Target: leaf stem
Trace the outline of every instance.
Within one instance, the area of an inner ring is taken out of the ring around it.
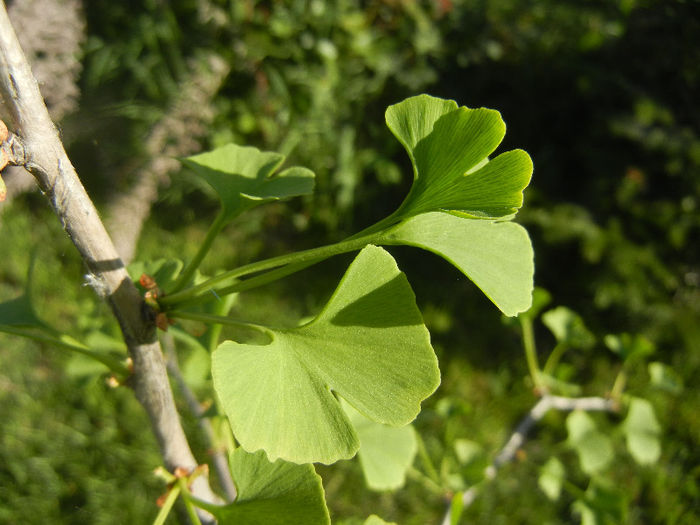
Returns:
[[[554,348],[546,361],[543,369],[543,373],[547,375],[553,375],[554,370],[559,362],[561,358],[567,349],[567,345],[563,343],[558,343]]]
[[[524,346],[529,373],[533,381],[535,388],[541,393],[546,393],[546,387],[542,379],[540,370],[537,358],[532,319],[526,316],[519,316],[519,318],[522,330],[523,346]]]
[[[171,487],[169,491],[166,499],[163,503],[161,508],[152,525],[163,525],[165,522],[176,500],[180,493],[180,489],[179,485],[174,485],[176,486]]]
[[[441,479],[427,451],[423,440],[420,435],[416,431],[416,438],[418,453],[420,457],[427,474],[428,479],[429,479],[438,486],[440,486]]]
[[[190,288],[160,298],[159,303],[164,307],[191,302],[193,298],[212,292],[218,295],[223,295],[263,285],[336,255],[357,250],[381,238],[380,232],[360,237],[355,237],[333,244],[292,253],[248,264],[218,275]],[[219,289],[212,288],[217,284],[251,274],[276,269],[275,271],[249,279],[254,283],[244,284],[248,281],[236,283],[227,287]],[[291,266],[291,268],[283,269],[278,267]]]
[[[183,500],[190,520],[193,525],[202,525],[193,502],[190,498],[184,496]],[[187,478],[179,478],[176,483],[184,495],[189,495],[189,490],[187,486]]]
[[[183,289],[192,278],[195,272],[212,246],[214,240],[221,231],[227,222],[223,209],[220,209],[214,221],[211,225],[204,240],[200,245],[198,251],[182,272],[171,290],[173,294]]]
[[[168,317],[198,321],[210,324],[217,324],[234,326],[236,327],[253,329],[263,333],[269,336],[271,334],[271,330],[264,326],[242,321],[239,321],[228,317],[210,314],[174,310],[168,312]]]
[[[35,332],[30,329],[7,325],[0,325],[0,331],[17,335],[40,342],[50,344],[62,349],[72,351],[89,357],[103,364],[115,374],[125,378],[131,374],[125,364],[114,358],[95,351],[85,346],[68,343],[55,336]]]

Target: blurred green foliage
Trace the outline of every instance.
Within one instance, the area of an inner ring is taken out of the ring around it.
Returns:
[[[60,124],[73,161],[99,206],[132,183],[131,175],[145,160],[144,136],[169,109],[190,62],[215,52],[229,63],[232,71],[213,103],[217,113],[202,149],[233,141],[287,154],[290,164],[307,166],[318,174],[317,195],[299,203],[256,210],[229,229],[208,266],[218,268],[343,237],[393,210],[410,183],[410,167],[382,121],[385,107],[419,91],[454,99],[460,104],[497,108],[509,126],[503,150],[522,146],[534,158],[535,172],[520,219],[529,229],[536,249],[536,282],[551,292],[553,306],[565,305],[577,314],[585,349],[566,349],[553,373],[557,380],[578,382],[583,395],[602,395],[623,366],[619,354],[607,351],[643,339],[652,342],[653,354],[624,365],[628,393],[652,401],[662,432],[659,463],[639,469],[619,438],[612,443],[617,465],[607,478],[624,495],[628,523],[691,524],[699,520],[698,375],[700,368],[700,123],[700,7],[697,2],[676,0],[561,1],[391,0],[192,1],[111,2],[95,0],[84,3],[89,35],[84,52],[81,109]],[[160,462],[141,411],[127,391],[106,389],[102,379],[71,374],[63,354],[4,336],[0,340],[0,414],[4,423],[0,448],[0,522],[142,523],[155,516],[153,501],[162,488],[149,473]],[[444,383],[416,422],[427,456],[447,487],[457,491],[478,480],[486,460],[498,451],[519,419],[534,403],[516,326],[503,326],[495,309],[446,263],[422,264],[420,256],[398,247],[392,251],[414,287],[441,362]],[[90,290],[79,286],[83,270],[77,255],[38,195],[28,195],[4,207],[0,220],[4,259],[0,269],[0,300],[21,294],[31,251],[37,252],[36,283],[39,315],[73,334],[108,325],[105,307],[92,305]],[[553,455],[566,464],[567,480],[588,493],[609,494],[609,487],[577,470],[577,454],[566,446],[566,415],[551,414],[517,463],[506,466],[463,515],[470,523],[568,523],[574,498],[566,489],[555,503],[536,488],[542,468]],[[398,493],[367,493],[356,461],[321,469],[333,519],[374,514],[402,523],[434,523],[444,510],[443,494],[417,475]],[[193,255],[213,215],[211,203],[180,175],[163,192],[140,242],[142,258]],[[309,314],[326,299],[347,260],[341,260],[240,300],[243,307],[285,320]],[[542,357],[561,343],[538,321],[535,332]],[[594,415],[597,427],[612,433],[619,422]],[[580,516],[597,512],[579,505]]]

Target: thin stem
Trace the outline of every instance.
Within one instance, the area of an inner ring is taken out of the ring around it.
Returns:
[[[413,467],[409,467],[407,471],[407,476],[415,481],[420,483],[428,490],[438,495],[444,494],[444,488],[439,485],[435,481],[425,474],[419,470]]]
[[[610,393],[610,398],[616,401],[619,401],[621,397],[627,382],[627,373],[623,368],[617,375]]]
[[[522,335],[528,368],[535,387],[539,392],[544,393],[546,389],[541,377],[541,373],[537,359],[536,350],[532,320],[524,316],[520,316],[519,318],[522,330]]]
[[[25,328],[3,325],[1,331],[25,337],[40,342],[50,344],[62,349],[76,352],[91,358],[99,362],[108,368],[115,374],[123,378],[129,377],[130,372],[126,365],[119,360],[92,350],[88,347],[80,346],[66,342],[54,336],[38,333]]]
[[[547,375],[552,375],[554,370],[565,352],[569,348],[564,343],[558,343],[554,348],[550,354],[545,364],[543,369],[543,373]]]
[[[198,251],[182,272],[172,289],[171,292],[175,293],[183,289],[192,278],[197,269],[210,249],[216,237],[221,231],[227,222],[222,208],[220,209],[214,221],[210,227],[205,238],[200,245]]]
[[[193,525],[202,525],[193,502],[189,498],[185,497],[183,500],[189,517]],[[184,495],[185,494],[189,494],[189,490],[187,486],[187,480],[184,478],[180,478],[177,480],[177,484]]]
[[[168,312],[168,316],[174,318],[178,318],[198,321],[206,323],[228,325],[243,328],[253,329],[268,335],[271,333],[270,329],[264,326],[242,321],[239,321],[228,317],[210,314],[174,310]]]
[[[170,488],[166,499],[163,503],[160,510],[153,523],[153,525],[163,525],[165,522],[176,500],[179,495],[181,490],[179,484]]]
[[[424,442],[418,433],[415,432],[418,451],[418,455],[420,456],[428,478],[432,480],[436,485],[440,486],[440,476],[431,459],[429,455],[426,450]]]
[[[374,234],[350,239],[333,244],[275,257],[261,261],[251,263],[221,274],[190,288],[160,298],[159,303],[163,306],[167,306],[184,303],[199,295],[213,291],[220,295],[218,290],[214,290],[214,286],[222,282],[239,278],[243,276],[293,264],[298,265],[294,271],[296,271],[336,255],[357,250],[381,238],[381,234]],[[255,287],[271,281],[260,278]],[[278,278],[293,272],[287,273],[278,273]]]

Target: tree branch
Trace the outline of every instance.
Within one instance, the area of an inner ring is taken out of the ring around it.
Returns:
[[[11,126],[20,138],[24,149],[24,167],[32,173],[88,268],[91,284],[100,297],[107,301],[119,323],[134,364],[134,373],[130,381],[136,395],[148,414],[167,469],[173,471],[177,466],[191,471],[198,465],[190,449],[176,410],[161,350],[156,336],[154,323],[115,249],[94,206],[81,183],[65,151],[49,115],[36,82],[10,23],[4,3],[0,0],[0,95],[13,121]],[[198,477],[192,489],[196,496],[210,502],[219,501],[204,477]]]
[[[552,409],[563,411],[581,410],[586,411],[601,411],[614,412],[619,408],[614,400],[598,397],[572,398],[550,395],[544,395],[521,421],[504,446],[492,462],[484,471],[485,481],[489,481],[495,478],[500,467],[514,459],[518,450],[522,447],[532,427],[536,424]],[[472,504],[479,492],[477,485],[471,487],[462,494],[462,504],[464,509]],[[441,525],[451,525],[452,504],[450,504],[442,521]]]

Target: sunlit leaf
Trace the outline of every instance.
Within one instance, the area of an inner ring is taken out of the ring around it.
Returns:
[[[538,484],[540,488],[550,500],[556,501],[559,497],[564,479],[565,471],[563,464],[555,457],[551,457],[542,468],[538,480]]]
[[[212,151],[184,158],[182,162],[208,183],[215,191],[220,199],[225,218],[229,220],[244,210],[266,202],[309,194],[314,190],[314,173],[305,168],[292,167],[275,174],[285,158],[282,154],[261,151],[253,147],[228,144]]]
[[[655,463],[661,454],[661,445],[659,437],[661,432],[661,428],[654,411],[653,407],[648,400],[637,398],[632,398],[627,416],[624,421],[623,426],[626,438],[627,449],[638,464],[647,465]]]
[[[472,280],[493,303],[506,315],[513,316],[528,309],[531,305],[533,285],[534,259],[531,242],[525,229],[516,223],[468,220],[446,213],[432,212],[411,218],[388,232],[385,237],[388,244],[406,244],[426,249],[448,260]]]
[[[430,211],[447,210],[472,218],[510,218],[522,205],[523,197],[522,192],[529,182],[532,172],[532,162],[527,153],[521,150],[508,151],[488,162],[488,157],[501,142],[505,133],[505,125],[498,111],[483,108],[477,109],[457,107],[456,103],[421,94],[389,107],[386,113],[386,121],[388,126],[407,151],[414,167],[414,183],[408,195],[396,213],[398,217],[405,218]]]
[[[392,490],[400,488],[405,482],[406,472],[413,462],[417,451],[415,432],[412,426],[394,427],[380,424],[365,417],[343,400],[342,405],[356,431],[360,441],[360,447],[358,455],[368,487],[374,490]]]
[[[606,467],[612,461],[614,454],[610,438],[598,430],[592,417],[584,411],[572,411],[565,420],[568,433],[568,441],[570,445],[577,452],[582,470],[589,475],[595,474]]]
[[[396,523],[394,522],[387,522],[378,516],[373,514],[368,517],[365,521],[363,525],[396,525]]]
[[[323,525],[331,523],[324,499],[324,493],[321,480],[311,465],[299,465],[278,460],[271,464],[262,452],[250,454],[238,447],[231,455],[230,462],[232,477],[236,485],[237,497],[235,502],[225,506],[206,505],[205,508],[214,515],[220,525],[234,525],[238,524],[255,525],[277,524],[282,525]]]
[[[357,256],[326,306],[313,321],[297,329],[271,331],[271,342],[266,345],[239,344],[228,340],[221,344],[211,357],[214,386],[230,421],[236,439],[249,451],[265,450],[271,459],[281,458],[299,463],[308,462],[330,463],[353,456],[360,446],[357,433],[335,396],[341,396],[366,417],[383,424],[402,426],[413,420],[420,410],[420,403],[436,389],[439,383],[439,371],[436,357],[409,284],[391,256],[381,248],[369,245]]]

